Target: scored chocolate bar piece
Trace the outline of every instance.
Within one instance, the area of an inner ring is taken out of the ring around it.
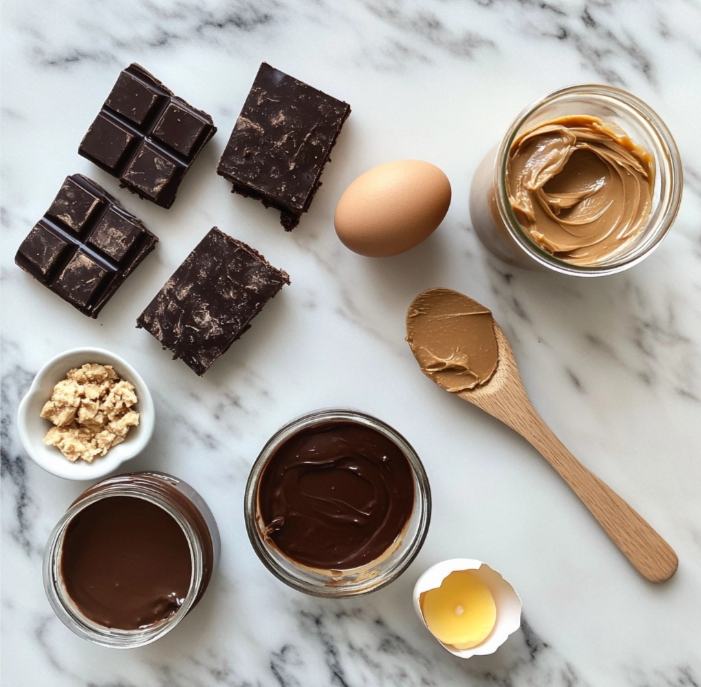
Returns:
[[[48,288],[84,314],[94,318],[123,282],[154,248],[158,240],[143,224],[140,220],[122,208],[114,198],[97,184],[83,175],[76,174],[66,178],[52,205],[21,244],[15,257],[15,263]]]
[[[259,70],[218,166],[217,173],[233,183],[233,192],[258,199],[267,207],[273,207],[281,211],[281,223],[288,232],[297,225],[302,214],[307,211],[320,184],[320,176],[343,125],[351,110],[349,105],[263,63]]]
[[[209,368],[250,326],[251,321],[262,309],[267,301],[276,295],[283,285],[291,283],[287,273],[272,266],[255,250],[244,243],[231,237],[215,227],[200,242],[175,272],[137,320],[137,327],[145,329],[173,354],[174,359],[181,358],[197,375],[202,376]]]
[[[217,130],[210,115],[194,108],[174,94],[152,75],[137,64],[132,64],[122,72],[101,110],[80,144],[78,153],[119,179],[122,187],[165,208],[169,208],[174,201],[179,184],[194,160]]]

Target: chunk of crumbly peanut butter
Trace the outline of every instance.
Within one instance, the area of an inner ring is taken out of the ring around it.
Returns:
[[[55,426],[51,428],[44,439],[44,443],[57,447],[67,459],[73,462],[81,459],[89,463],[96,457],[104,456],[114,446],[123,442],[131,427],[139,425],[139,413],[131,409],[138,401],[133,384],[119,378],[112,366],[90,363],[69,371],[64,379],[55,385],[51,398],[42,408],[41,417],[50,420]]]

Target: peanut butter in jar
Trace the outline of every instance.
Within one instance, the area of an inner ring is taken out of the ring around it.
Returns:
[[[498,257],[518,266],[576,276],[600,276],[616,273],[637,264],[656,248],[669,231],[679,209],[683,182],[681,159],[673,137],[662,120],[647,104],[625,90],[605,85],[583,85],[560,89],[533,103],[514,120],[498,146],[492,149],[477,167],[470,190],[470,212],[473,228],[484,245]]]

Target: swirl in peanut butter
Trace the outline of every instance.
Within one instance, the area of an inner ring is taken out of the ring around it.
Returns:
[[[523,228],[536,244],[553,255],[572,264],[585,265],[597,264],[623,248],[640,233],[651,212],[655,170],[652,156],[623,133],[595,117],[585,116],[568,116],[540,124],[515,139],[510,149],[506,180],[510,204]]]

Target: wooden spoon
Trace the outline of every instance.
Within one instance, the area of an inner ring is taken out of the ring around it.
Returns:
[[[670,578],[678,568],[678,559],[674,551],[644,519],[607,485],[582,465],[564,446],[536,412],[524,388],[511,347],[499,326],[492,319],[494,339],[487,341],[491,330],[485,336],[484,317],[492,315],[487,309],[466,296],[447,289],[430,289],[417,297],[410,306],[407,317],[407,340],[424,373],[441,386],[485,411],[517,432],[536,448],[572,489],[635,568],[647,579],[653,582],[661,582]],[[474,350],[476,374],[463,364]],[[488,362],[491,349],[495,358],[490,369]]]

